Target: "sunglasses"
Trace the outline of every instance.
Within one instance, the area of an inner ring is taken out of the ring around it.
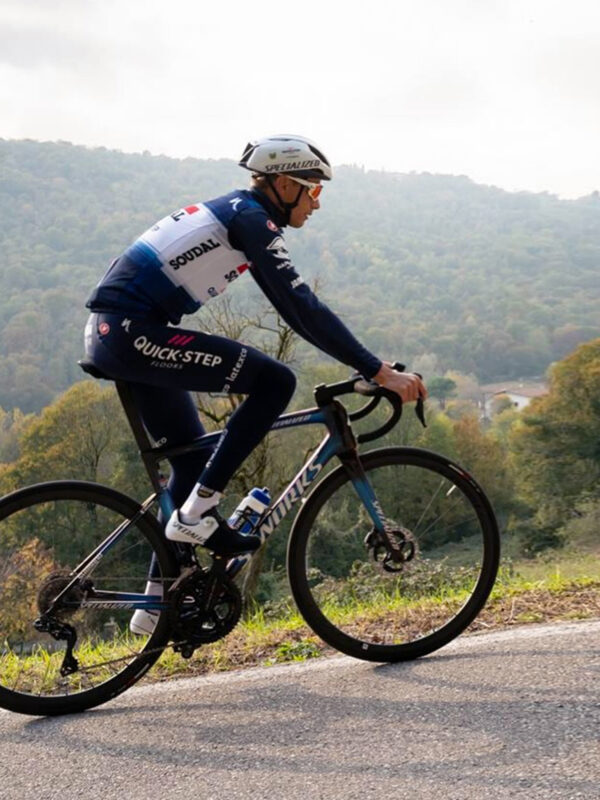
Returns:
[[[288,174],[287,177],[293,181],[307,188],[307,194],[311,200],[316,201],[320,195],[323,188],[324,187],[320,184],[312,182],[292,176]]]

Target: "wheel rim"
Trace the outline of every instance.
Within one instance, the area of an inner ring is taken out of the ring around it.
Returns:
[[[485,509],[467,478],[451,469],[437,465],[435,470],[418,459],[406,459],[401,465],[395,457],[365,463],[367,475],[392,529],[409,543],[405,548],[409,558],[403,566],[388,562],[388,568],[400,568],[396,573],[387,572],[381,562],[376,562],[363,542],[373,529],[373,524],[350,481],[343,476],[313,511],[306,540],[304,572],[306,577],[302,594],[311,609],[321,635],[339,648],[347,650],[357,645],[364,651],[423,649],[425,640],[438,641],[437,647],[460,632],[475,615],[485,600],[493,582],[490,533]],[[415,554],[410,559],[410,551],[414,546]]]
[[[132,634],[128,629],[133,610],[110,607],[83,607],[84,592],[79,584],[67,593],[66,602],[52,614],[61,623],[70,625],[77,633],[73,654],[80,668],[70,675],[60,675],[68,643],[55,640],[49,633],[36,631],[32,623],[40,614],[39,601],[45,609],[70,579],[65,577],[112,531],[128,518],[127,512],[117,510],[109,500],[77,494],[72,497],[50,498],[0,513],[0,649],[0,687],[10,694],[42,703],[65,698],[76,702],[83,694],[101,690],[110,694],[109,684],[124,679],[124,673],[139,666],[158,639],[162,622],[153,636]],[[88,577],[96,591],[144,593],[150,561],[153,550],[142,523],[130,528],[118,544],[99,561]],[[157,579],[160,584],[165,578],[159,572]]]

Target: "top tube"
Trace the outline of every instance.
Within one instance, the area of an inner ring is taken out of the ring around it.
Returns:
[[[217,444],[222,434],[222,429],[204,435],[187,444],[174,447],[168,446],[153,447],[145,452],[158,459],[169,458],[205,449],[213,449]],[[325,412],[319,408],[312,408],[284,414],[279,417],[272,426],[270,430],[275,430],[312,424],[325,424]]]

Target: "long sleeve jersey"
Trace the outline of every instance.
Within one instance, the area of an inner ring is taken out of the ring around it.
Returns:
[[[370,379],[381,368],[381,361],[362,345],[335,314],[309,289],[292,264],[283,235],[284,219],[282,213],[263,193],[256,190],[238,190],[212,200],[183,208],[164,218],[140,236],[111,266],[85,305],[95,312],[120,313],[136,319],[179,324],[183,315],[194,313],[204,304],[221,293],[247,269],[262,291],[292,329],[310,343],[341,362],[353,367]]]

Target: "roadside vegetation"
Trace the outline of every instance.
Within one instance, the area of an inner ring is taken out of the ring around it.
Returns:
[[[522,623],[600,617],[600,352],[597,273],[600,248],[597,194],[575,201],[525,193],[515,195],[450,176],[379,174],[345,166],[329,189],[332,201],[294,248],[304,277],[324,282],[319,291],[375,351],[402,358],[425,376],[431,391],[424,430],[408,409],[397,429],[372,446],[406,444],[443,453],[471,472],[488,493],[498,517],[503,537],[503,564],[493,595],[472,628],[474,632]],[[0,274],[0,496],[34,482],[75,478],[103,483],[141,500],[149,494],[149,486],[112,385],[83,378],[78,368],[85,298],[108,262],[151,221],[172,210],[173,204],[225,191],[240,177],[232,163],[131,156],[58,144],[0,142],[3,165],[0,235],[5,245],[5,264]],[[250,612],[225,640],[203,648],[188,662],[167,650],[150,678],[307,659],[325,651],[289,602],[284,568],[288,518],[249,571],[243,590]],[[196,325],[250,343],[293,366],[300,378],[294,408],[311,406],[314,385],[347,377],[348,369],[324,360],[297,339],[276,314],[266,310],[250,279],[204,310]],[[94,545],[84,525],[75,537],[64,536],[58,551],[50,518],[34,532],[18,525],[0,537],[0,643],[25,633],[43,574],[63,569]],[[304,428],[270,435],[245,463],[228,488],[226,513],[251,486],[268,486],[277,495],[321,437],[323,431]],[[497,398],[492,419],[481,418],[479,382],[538,376],[547,368],[548,394],[518,413],[507,398]],[[208,430],[223,426],[243,398],[197,397],[198,411]],[[353,608],[353,613],[367,625],[377,608]],[[460,567],[460,560],[449,545],[448,565]],[[411,614],[432,614],[431,609],[411,607]],[[77,216],[68,210],[85,206],[89,213]],[[123,647],[132,646],[123,622]],[[332,543],[330,562],[341,557]]]
[[[489,603],[471,627],[471,633],[525,623],[600,618],[600,454],[596,432],[600,429],[600,339],[580,346],[549,373],[549,392],[520,413],[507,408],[485,425],[463,404],[455,416],[450,402],[444,411],[431,407],[428,429],[422,429],[409,413],[389,441],[420,446],[448,454],[475,474],[492,499],[502,529],[504,560]],[[113,391],[86,380],[74,386],[39,415],[18,420],[17,457],[0,468],[1,492],[50,477],[81,477],[115,485],[123,491],[143,498],[148,489],[124,423],[114,423],[121,415]],[[260,576],[255,570],[244,588],[249,612],[225,640],[201,648],[189,662],[167,649],[148,678],[154,680],[176,674],[185,675],[302,660],[330,652],[302,621],[289,598],[284,568],[286,530],[271,538],[263,556]],[[42,574],[61,569],[72,560],[69,547],[92,547],[84,542],[62,537],[60,557],[52,546],[53,526],[48,518],[33,540],[28,526],[15,526],[0,539],[0,605],[4,610],[0,618],[2,642],[9,642],[12,634],[20,635],[32,612],[23,598],[34,598]],[[361,601],[371,592],[361,590],[361,574],[335,613],[352,615],[358,628],[382,619],[392,627],[407,613],[419,629],[449,603],[461,604],[461,558],[449,542],[437,547],[436,558],[447,564],[444,579],[425,602],[422,595],[414,602],[407,591],[381,605]],[[243,492],[249,484],[269,485],[276,491],[311,444],[292,432],[289,439],[275,439],[261,447],[247,463],[234,491]],[[237,401],[215,399],[202,410],[207,423],[220,424]],[[123,622],[123,654],[136,645]],[[337,377],[317,371],[311,375],[312,383]],[[344,554],[331,552],[332,564]],[[119,657],[114,640],[110,657]],[[103,659],[101,644],[97,658]]]
[[[594,550],[565,552],[551,551],[536,559],[516,562],[504,561],[496,585],[486,606],[464,636],[526,624],[572,621],[600,618],[600,542]],[[145,680],[156,680],[176,675],[182,677],[254,666],[267,666],[281,663],[303,661],[323,655],[332,655],[336,652],[328,647],[307,627],[290,600],[288,605],[284,601],[272,612],[258,607],[243,620],[231,634],[222,641],[202,647],[188,662],[170,651],[166,651]],[[371,608],[354,609],[353,614],[371,618],[378,611]],[[422,610],[423,617],[430,618],[432,611],[428,608]],[[413,607],[412,611],[419,625],[419,609]],[[390,614],[390,608],[386,606],[385,615]]]
[[[504,562],[490,600],[478,617],[463,636],[472,635],[534,623],[568,622],[600,618],[600,546],[594,551],[565,553],[552,551],[532,561]],[[158,662],[144,678],[144,682],[154,682],[176,677],[188,677],[253,667],[306,661],[318,657],[335,655],[336,651],[324,644],[306,625],[294,606],[291,598],[285,598],[273,608],[256,606],[225,639],[198,649],[190,659],[184,659],[170,648],[165,651]],[[138,645],[138,638],[124,632],[120,642],[103,643],[87,650],[85,664],[121,658]],[[385,619],[392,627],[395,615],[404,613],[402,608],[388,605],[384,609],[368,604],[354,604],[350,611],[357,625],[381,624]],[[44,673],[50,682],[60,666],[63,656],[33,653],[24,668],[22,659],[15,659],[14,669]],[[435,601],[426,607],[409,604],[411,616],[416,627],[431,618],[436,603],[445,604],[448,598]],[[3,661],[3,682],[10,682],[10,663]]]

